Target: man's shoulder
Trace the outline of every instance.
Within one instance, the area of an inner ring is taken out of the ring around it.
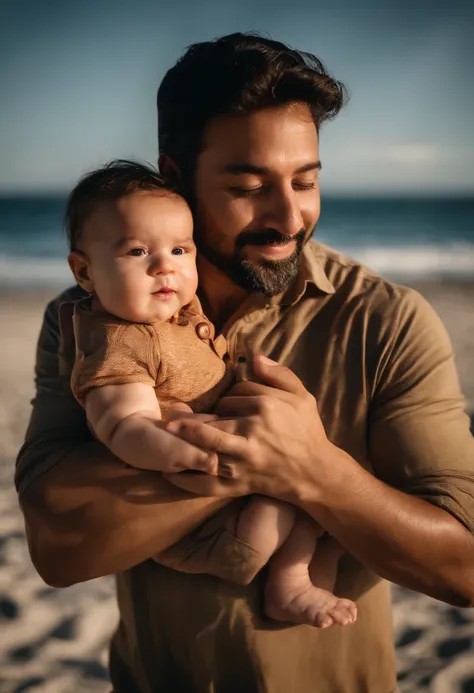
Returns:
[[[47,304],[45,314],[49,317],[53,317],[57,319],[59,308],[63,303],[77,301],[86,297],[87,295],[81,287],[76,285],[63,291]]]
[[[343,317],[343,323],[348,326],[356,340],[362,336],[366,351],[373,364],[382,364],[381,360],[386,359],[384,367],[387,371],[401,354],[419,354],[412,359],[419,359],[422,352],[426,360],[430,342],[446,355],[451,351],[449,337],[441,320],[432,306],[417,290],[386,279],[357,261],[352,259],[337,251],[321,244],[314,244],[311,249],[335,290],[327,299],[335,302],[335,311],[328,311],[329,316],[339,315]],[[338,329],[342,329],[340,321]]]
[[[48,343],[51,343],[57,346],[59,339],[60,325],[59,327],[60,317],[60,306],[65,303],[69,303],[84,298],[87,294],[77,285],[62,292],[47,304],[44,315],[43,326],[41,332],[40,341],[43,340]]]
[[[334,299],[344,298],[346,302],[351,301],[355,304],[359,304],[368,310],[379,312],[393,311],[401,306],[415,308],[426,301],[416,290],[383,277],[362,263],[326,245],[313,241],[308,244],[309,251],[322,267],[327,278],[334,287]]]

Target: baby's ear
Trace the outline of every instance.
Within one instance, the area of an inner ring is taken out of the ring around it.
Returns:
[[[94,289],[93,281],[90,276],[89,267],[89,261],[86,255],[81,251],[76,251],[69,252],[68,259],[68,263],[77,283],[88,293],[92,293]]]

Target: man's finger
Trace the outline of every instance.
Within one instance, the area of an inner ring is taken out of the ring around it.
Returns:
[[[173,449],[172,459],[167,460],[167,468],[174,471],[179,472],[186,470],[194,470],[202,472],[209,475],[216,476],[219,474],[219,458],[215,452],[203,450],[180,439],[178,440],[179,446]]]
[[[165,421],[169,422],[184,419],[190,419],[190,416],[199,421],[207,423],[218,419],[218,415],[205,413],[194,414],[184,410],[182,411],[176,410],[178,411],[167,412],[166,417],[163,417]]]
[[[259,406],[260,398],[256,396],[226,396],[219,401],[215,408],[215,410],[219,417],[236,417],[253,416],[259,413]]]
[[[300,379],[288,368],[280,365],[264,356],[260,355],[254,357],[253,365],[255,374],[260,381],[274,388],[296,395],[302,395],[307,392]]]
[[[174,474],[163,474],[164,478],[175,486],[200,496],[223,497],[237,497],[241,495],[238,484],[229,480],[209,476],[192,472],[183,472]]]
[[[219,476],[219,459],[217,454],[213,452],[203,452],[202,457],[201,455],[194,457],[194,459],[190,460],[189,464],[180,464],[180,468],[184,470],[193,470],[204,473],[211,476]]]
[[[250,381],[241,381],[236,383],[222,399],[229,397],[257,397],[267,395],[285,401],[290,402],[291,398],[291,394],[285,391],[269,385],[258,382]]]
[[[200,413],[198,414],[194,414],[193,418],[197,421],[204,422],[202,423],[207,423],[212,422],[218,420],[218,416],[215,414],[204,413]],[[189,415],[188,417],[182,416],[184,417],[178,417],[179,419],[183,419],[185,418],[189,420]]]
[[[172,421],[166,426],[167,430],[178,436],[189,443],[206,451],[229,455],[236,458],[240,458],[244,456],[247,445],[247,439],[242,436],[236,435],[228,430],[236,430],[237,422],[227,421],[216,421],[211,424],[202,423],[194,420]]]

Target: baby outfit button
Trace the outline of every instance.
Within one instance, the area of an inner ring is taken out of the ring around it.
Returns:
[[[205,322],[201,322],[196,325],[196,332],[199,338],[203,340],[208,339],[210,336],[210,329],[209,325]]]

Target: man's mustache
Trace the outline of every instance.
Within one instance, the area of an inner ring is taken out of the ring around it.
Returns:
[[[292,236],[288,236],[274,229],[265,229],[267,230],[255,231],[250,231],[241,233],[236,240],[236,247],[238,251],[247,245],[263,245],[277,243],[275,244],[286,245],[295,240],[298,246],[305,240],[306,234],[304,229],[301,230],[296,234]]]

